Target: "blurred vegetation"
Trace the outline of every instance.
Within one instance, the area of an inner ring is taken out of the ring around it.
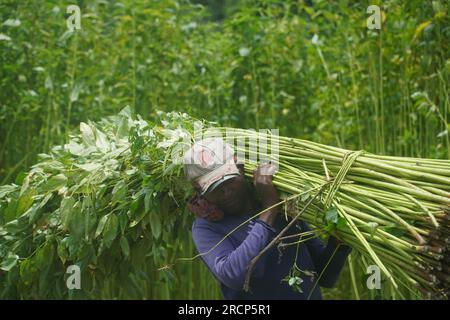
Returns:
[[[79,125],[80,121],[95,120],[117,112],[127,105],[147,119],[155,118],[157,110],[178,110],[229,126],[249,128],[279,128],[282,135],[293,136],[352,149],[362,149],[381,154],[438,158],[450,158],[449,125],[450,29],[449,4],[446,0],[378,1],[311,1],[275,0],[181,1],[168,0],[142,1],[116,0],[75,1],[81,8],[81,30],[69,32],[66,25],[66,1],[2,0],[0,4],[0,184],[8,183],[35,162],[39,153],[48,151],[50,147],[67,141],[68,133]],[[164,293],[154,292],[146,298],[218,298],[218,289],[208,272],[199,261],[177,272],[196,272],[180,287]],[[378,3],[383,11],[382,30],[369,30],[366,25],[368,5]],[[338,287],[325,293],[326,298],[351,298],[348,277],[345,270]],[[186,241],[189,251],[194,252],[191,242]]]

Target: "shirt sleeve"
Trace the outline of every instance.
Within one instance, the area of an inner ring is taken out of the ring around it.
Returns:
[[[351,251],[351,247],[341,244],[339,244],[336,238],[330,236],[326,246],[317,236],[305,242],[307,246],[317,272],[320,277],[319,281],[319,285],[323,287],[330,288],[334,286],[345,263],[347,257]],[[311,231],[306,223],[302,223],[303,231]]]
[[[235,248],[229,239],[221,240],[226,236],[216,230],[210,224],[200,220],[196,220],[193,225],[192,234],[194,242],[198,251],[202,256],[203,260],[214,275],[219,281],[228,287],[235,290],[242,291],[245,280],[245,277],[251,260],[260,253],[263,248],[268,244],[275,234],[275,229],[261,220],[257,218],[252,224],[251,228],[247,236],[239,246]],[[258,260],[252,273],[252,278],[261,277],[264,273],[264,266],[267,252]]]

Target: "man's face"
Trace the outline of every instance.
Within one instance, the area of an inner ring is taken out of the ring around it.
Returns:
[[[216,205],[226,214],[234,215],[242,213],[242,209],[247,200],[248,192],[243,175],[240,175],[227,180],[220,184],[218,187],[204,195],[207,201]]]

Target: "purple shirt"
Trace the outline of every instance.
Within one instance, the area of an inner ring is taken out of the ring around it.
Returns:
[[[301,243],[298,247],[296,263],[300,270],[317,273],[313,279],[305,273],[299,274],[303,281],[301,285],[302,292],[295,291],[287,282],[281,280],[287,276],[294,263],[297,249],[297,245],[291,245],[279,251],[276,245],[269,250],[259,259],[252,273],[250,284],[251,292],[244,292],[243,287],[248,266],[250,262],[287,224],[283,215],[279,214],[273,227],[259,219],[254,219],[235,231],[209,253],[201,257],[209,269],[220,283],[224,299],[307,299],[311,292],[310,299],[321,299],[320,287],[333,287],[350,251],[350,247],[342,245],[336,250],[334,257],[330,260],[337,246],[337,241],[333,237],[329,238],[328,245],[324,245],[320,239],[316,237]],[[213,222],[198,217],[193,223],[192,234],[194,242],[199,253],[206,253],[236,227],[252,216],[251,214],[233,216],[227,215],[221,221]],[[285,235],[291,235],[311,230],[305,222],[297,221],[288,231]],[[283,240],[284,243],[298,241],[298,237]],[[316,286],[317,279],[322,272],[321,276]]]

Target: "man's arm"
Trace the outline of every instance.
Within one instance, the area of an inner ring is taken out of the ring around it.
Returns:
[[[218,232],[212,228],[210,224],[198,218],[193,226],[192,233],[193,239],[199,253],[208,253],[201,257],[208,267],[218,280],[226,286],[235,290],[242,291],[248,266],[250,262],[268,243],[276,232],[266,223],[259,219],[254,220],[253,226],[244,241],[235,249],[230,240],[226,239],[213,249],[212,248],[223,239],[225,235]],[[265,257],[268,255],[263,255],[256,265],[256,267],[252,275],[254,277],[259,277],[263,275],[264,271]]]

